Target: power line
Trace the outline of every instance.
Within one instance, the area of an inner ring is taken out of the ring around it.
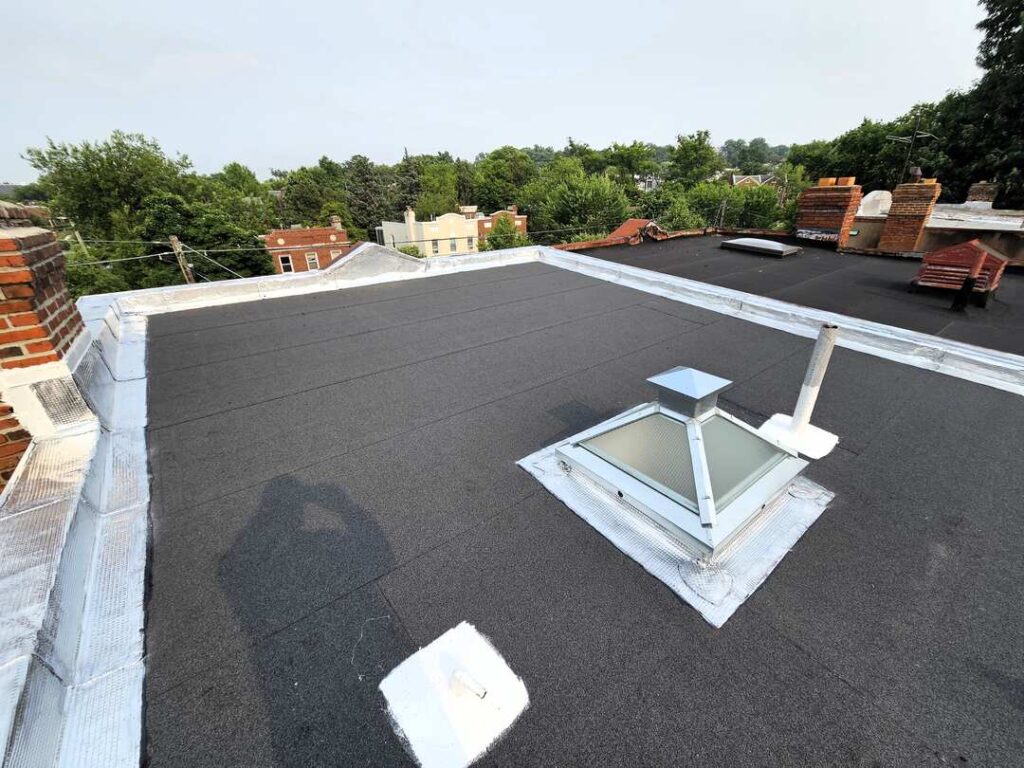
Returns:
[[[150,258],[156,258],[174,254],[170,251],[153,254],[146,254],[138,256],[126,257],[115,259],[104,260],[84,262],[71,261],[67,262],[67,268],[78,267],[111,264],[128,261],[132,261]]]

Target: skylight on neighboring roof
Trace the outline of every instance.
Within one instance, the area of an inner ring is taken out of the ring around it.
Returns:
[[[724,249],[739,250],[770,256],[779,257],[788,256],[799,252],[802,248],[770,240],[755,238],[738,238],[722,242],[720,247]]]

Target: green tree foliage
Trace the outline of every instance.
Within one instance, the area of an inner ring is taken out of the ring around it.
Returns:
[[[492,211],[504,208],[511,204],[522,203],[521,192],[537,175],[537,166],[528,153],[514,147],[506,146],[495,150],[479,159],[475,165],[477,203],[483,210]]]
[[[499,216],[495,221],[491,230],[485,239],[479,242],[479,249],[483,251],[494,250],[524,246],[530,244],[530,239],[518,231],[512,216]]]
[[[672,151],[667,170],[667,179],[679,182],[683,186],[688,188],[711,178],[724,167],[723,160],[710,141],[709,131],[699,131],[693,134],[678,136],[676,144]]]
[[[87,251],[77,247],[69,252],[68,284],[75,296],[97,291],[134,289],[175,283],[183,280],[174,258],[167,256],[169,235],[177,235],[186,245],[197,250],[217,249],[216,259],[241,275],[269,274],[272,264],[259,238],[270,226],[273,207],[269,194],[246,167],[234,163],[212,177],[194,174],[186,157],[168,158],[156,142],[140,135],[115,132],[104,142],[59,145],[50,140],[45,147],[27,149],[26,157],[40,173],[39,186],[47,192],[55,215],[70,217],[79,233],[90,243]],[[198,270],[214,280],[233,276],[201,255],[190,252]]]
[[[26,156],[31,165],[41,174],[39,182],[55,211],[72,219],[81,232],[94,239],[113,239],[118,235],[130,234],[136,223],[143,198],[157,189],[181,190],[183,175],[190,170],[191,164],[187,157],[168,158],[157,143],[141,135],[115,131],[107,141],[77,144],[55,143],[49,139],[45,147],[27,149]]]
[[[943,186],[943,200],[962,202],[971,183],[985,179],[997,180],[1002,188],[996,207],[1024,207],[1024,77],[1024,8],[1019,0],[981,0],[987,16],[978,25],[984,36],[979,48],[978,63],[986,70],[974,89],[951,93],[935,104],[921,104],[891,122],[867,121],[831,141],[818,141],[790,148],[788,161],[805,166],[809,177],[855,175],[866,190],[887,189],[906,179],[900,178],[907,159],[907,145],[887,141],[886,136],[910,136],[920,115],[920,129],[937,137],[917,142],[909,163],[921,167],[925,175],[938,177]]]
[[[556,225],[552,229],[571,230],[609,230],[618,226],[629,215],[629,203],[621,187],[605,176],[589,175],[582,178],[573,177],[556,185],[552,191],[551,197],[544,203],[545,217]]]
[[[425,219],[457,210],[459,204],[458,183],[458,172],[455,162],[441,158],[429,158],[422,163],[419,174],[419,191],[416,201],[415,209],[419,218]]]
[[[416,245],[408,244],[397,247],[399,251],[404,254],[419,258],[424,257],[420,250]]]
[[[664,228],[671,231],[685,230],[702,228],[708,226],[705,218],[691,208],[686,195],[680,195],[674,199],[663,214],[657,218],[657,223]]]

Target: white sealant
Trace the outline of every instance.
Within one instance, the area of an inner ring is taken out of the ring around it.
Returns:
[[[512,725],[529,704],[527,689],[488,640],[469,623],[463,622],[400,663],[380,684],[395,730],[415,760],[424,768],[463,768],[481,757]]]

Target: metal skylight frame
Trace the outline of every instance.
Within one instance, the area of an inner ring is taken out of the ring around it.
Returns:
[[[711,553],[727,544],[807,466],[808,462],[795,455],[791,449],[758,433],[756,429],[717,407],[717,395],[732,382],[689,369],[677,368],[647,379],[659,390],[659,401],[642,405],[576,435],[555,449],[558,459],[571,469],[578,470],[594,483],[639,510],[675,535],[693,543],[699,553]],[[636,469],[630,473],[585,445],[587,441],[658,413],[685,425],[696,498],[690,504],[679,494],[661,486]],[[731,498],[715,499],[702,427],[714,417],[725,419],[755,439],[769,444],[783,455],[782,459]]]

